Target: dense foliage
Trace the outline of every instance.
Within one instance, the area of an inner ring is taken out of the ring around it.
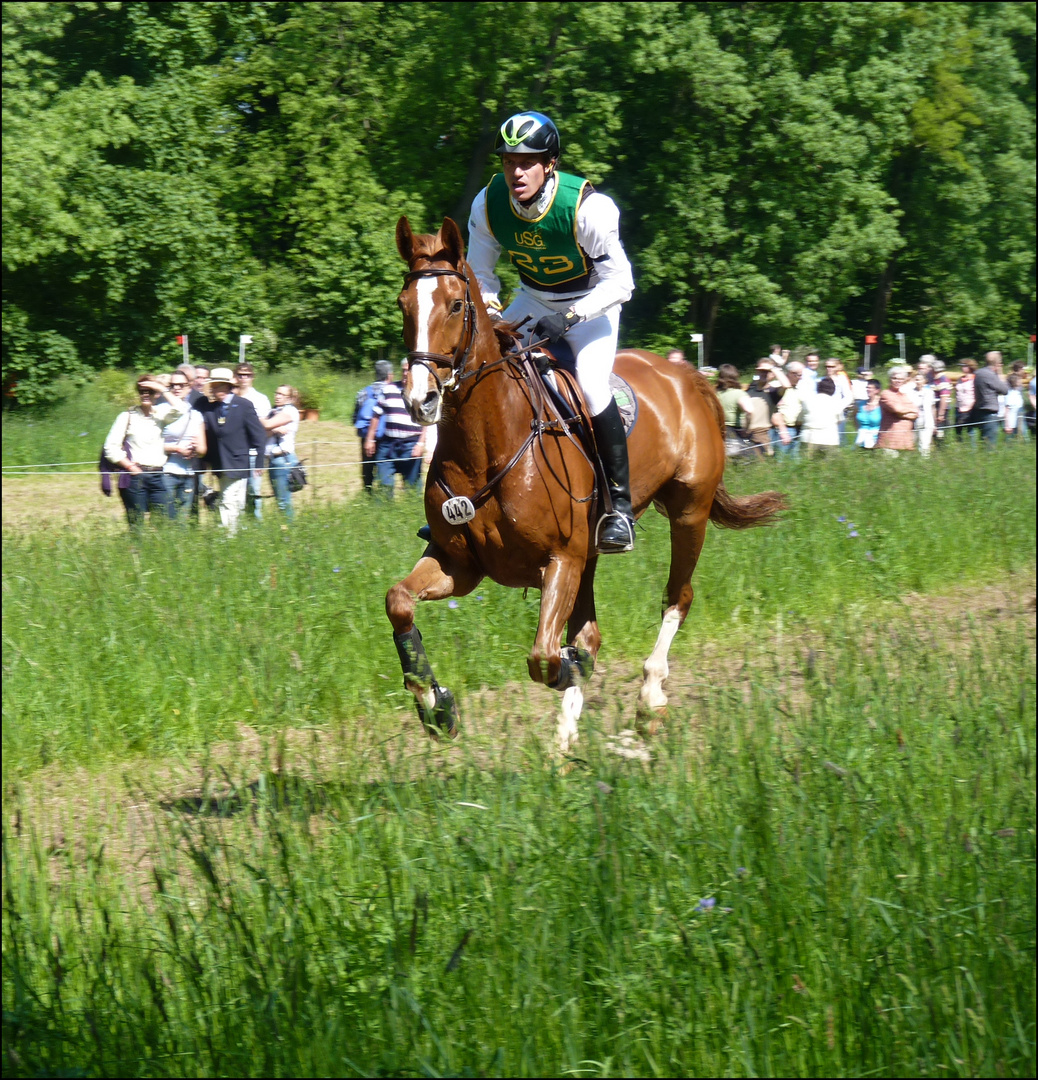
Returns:
[[[915,344],[947,352],[998,344],[1018,355],[1034,314],[1035,17],[1033,3],[638,4],[4,3],[3,8],[3,376],[23,404],[36,401],[53,374],[173,356],[173,335],[187,331],[200,355],[226,360],[239,331],[254,335],[253,359],[282,363],[303,353],[357,366],[377,348],[399,343],[399,267],[391,231],[401,212],[430,230],[448,213],[464,224],[470,199],[492,173],[495,126],[510,112],[535,106],[557,117],[564,132],[564,168],[587,175],[619,203],[639,289],[625,312],[625,340],[657,347],[705,331],[712,360],[745,360],[772,339],[850,350],[869,332],[903,329]]]

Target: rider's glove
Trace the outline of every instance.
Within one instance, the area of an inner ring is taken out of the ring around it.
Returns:
[[[542,317],[535,325],[533,336],[536,341],[546,338],[553,342],[559,341],[571,327],[580,322],[580,316],[570,310],[564,313],[557,313]]]

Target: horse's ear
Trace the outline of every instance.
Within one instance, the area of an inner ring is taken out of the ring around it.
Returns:
[[[414,251],[414,235],[407,216],[401,216],[396,227],[396,243],[398,251],[404,261],[410,266]]]
[[[451,261],[455,266],[459,266],[464,257],[464,242],[457,224],[451,217],[445,217],[440,229],[440,236],[441,242]]]

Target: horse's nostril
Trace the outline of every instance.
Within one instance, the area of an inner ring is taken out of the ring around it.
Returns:
[[[438,395],[437,390],[431,390],[426,396],[423,403],[423,409],[430,410],[435,407]]]

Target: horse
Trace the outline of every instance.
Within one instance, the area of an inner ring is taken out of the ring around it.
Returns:
[[[410,365],[402,396],[414,421],[440,428],[425,487],[425,509],[431,540],[411,572],[387,591],[386,606],[407,688],[415,695],[417,713],[431,734],[457,735],[458,713],[453,693],[437,682],[414,620],[416,603],[468,595],[485,576],[507,587],[540,589],[539,623],[528,661],[529,678],[563,694],[556,730],[557,749],[565,756],[577,741],[584,685],[591,674],[601,643],[593,590],[597,559],[594,539],[599,489],[595,465],[566,419],[551,404],[513,328],[494,323],[483,301],[456,222],[446,217],[436,235],[415,234],[405,216],[396,227],[396,246],[408,269],[398,299]],[[718,397],[703,375],[687,364],[676,365],[646,351],[624,349],[616,355],[614,371],[634,389],[639,409],[628,443],[633,507],[639,517],[651,504],[670,521],[671,560],[658,639],[644,665],[638,712],[654,720],[667,709],[668,651],[694,600],[691,582],[709,523],[734,530],[773,523],[786,503],[777,491],[735,498],[724,489],[724,416]]]

